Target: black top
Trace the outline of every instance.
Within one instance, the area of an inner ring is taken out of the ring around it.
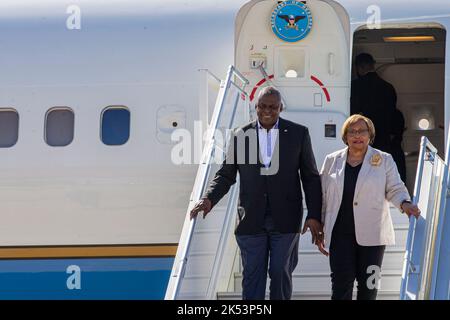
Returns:
[[[360,165],[353,167],[346,162],[345,172],[344,183],[343,195],[341,205],[338,214],[336,222],[333,229],[333,233],[336,232],[342,234],[355,234],[354,214],[353,209],[354,194],[355,192],[356,184],[359,172],[362,166],[362,162]]]

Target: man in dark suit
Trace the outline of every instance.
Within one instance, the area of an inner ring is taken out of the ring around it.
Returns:
[[[361,114],[371,119],[375,127],[375,139],[372,146],[377,149],[390,153],[393,157],[403,182],[406,182],[406,166],[404,153],[401,144],[405,125],[403,115],[396,107],[397,101],[397,95],[394,87],[388,82],[379,77],[375,70],[375,61],[371,54],[365,53],[361,53],[355,59],[355,65],[358,78],[352,82],[351,95],[351,114]]]
[[[194,207],[191,212],[191,218],[195,218],[202,210],[204,218],[236,181],[236,174],[240,173],[240,193],[238,209],[239,223],[235,232],[243,263],[243,299],[265,299],[267,271],[270,277],[270,299],[290,299],[292,294],[292,273],[298,263],[298,245],[303,213],[300,177],[305,195],[308,214],[302,233],[310,229],[313,243],[318,243],[323,237],[321,218],[322,195],[320,178],[316,165],[307,127],[279,118],[283,107],[280,94],[274,87],[265,87],[260,93],[256,104],[257,120],[235,130],[230,141],[233,145],[229,146],[225,160],[212,181],[204,196]]]
[[[391,135],[396,125],[393,121],[394,112],[396,108],[397,98],[396,92],[393,86],[381,78],[375,71],[375,60],[369,53],[360,53],[355,60],[355,65],[358,78],[352,81],[351,92],[351,114],[361,114],[371,119],[375,127],[376,132],[375,139],[372,146],[377,149],[390,153],[392,153],[391,149]]]

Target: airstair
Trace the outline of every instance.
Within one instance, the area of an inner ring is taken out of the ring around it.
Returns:
[[[206,133],[206,140],[207,144],[203,151],[202,160],[199,166],[180,239],[178,248],[165,297],[167,299],[216,299],[218,290],[226,292],[234,264],[234,260],[237,255],[237,246],[233,235],[235,226],[238,195],[238,182],[232,187],[228,193],[214,208],[207,218],[203,219],[199,215],[197,219],[189,220],[190,211],[203,194],[208,184],[219,168],[226,152],[227,130],[240,126],[250,121],[250,112],[249,99],[245,91],[245,85],[249,82],[234,67],[230,66],[225,80],[221,82],[219,91],[210,125]]]
[[[422,137],[421,146],[414,193],[414,200],[422,211],[420,219],[411,218],[410,221],[402,278],[400,298],[404,300],[450,300],[450,220],[448,214],[450,207],[446,200],[450,197],[449,180],[449,161],[450,143],[447,144],[446,157],[445,161],[440,158],[436,149],[426,137]]]
[[[245,92],[247,81],[234,67],[230,65],[226,80],[220,82],[220,89],[206,138],[208,143],[204,149],[191,196],[173,268],[166,293],[165,299],[240,299],[242,288],[242,273],[240,256],[234,236],[238,196],[238,181],[208,215],[207,219],[202,219],[200,214],[195,220],[189,220],[189,212],[203,194],[207,186],[219,168],[226,150],[226,130],[237,127],[250,121],[251,113],[248,96]],[[436,150],[427,139],[423,136],[415,185],[414,200],[422,211],[422,215],[417,221],[414,217],[409,219],[392,206],[391,211],[397,243],[386,248],[382,269],[378,299],[449,299],[450,240],[445,230],[449,230],[450,222],[445,219],[448,190],[448,160],[444,162],[438,155]],[[323,256],[311,242],[311,233],[300,236],[299,263],[293,274],[293,299],[311,299],[315,300],[331,298],[331,283],[328,257]]]

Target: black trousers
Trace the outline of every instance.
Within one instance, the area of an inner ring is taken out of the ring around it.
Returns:
[[[360,246],[356,240],[355,234],[343,234],[333,232],[330,248],[330,262],[332,285],[332,300],[352,300],[353,289],[355,278],[357,281],[357,300],[375,300],[380,282],[381,270],[381,266],[385,250],[385,246]]]

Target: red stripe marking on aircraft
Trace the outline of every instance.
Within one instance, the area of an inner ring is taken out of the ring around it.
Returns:
[[[316,77],[311,75],[311,80],[315,81],[322,89],[323,90],[325,95],[328,102],[330,102],[330,97],[329,93],[327,89],[321,81]]]
[[[253,101],[255,94],[259,86],[261,86],[265,81],[266,83],[266,78],[264,78],[258,82],[252,90],[250,97],[250,101]],[[268,76],[269,79],[273,79],[274,77],[274,75],[272,75]]]

